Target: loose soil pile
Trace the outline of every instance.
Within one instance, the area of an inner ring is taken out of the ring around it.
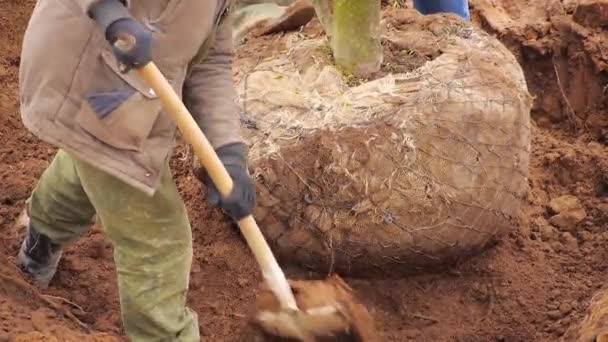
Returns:
[[[574,14],[577,1],[475,0],[470,3],[477,23],[503,40],[519,59],[526,73],[529,88],[536,97],[533,114],[537,125],[533,133],[530,185],[532,189],[521,217],[521,226],[493,248],[472,260],[444,273],[423,275],[400,280],[347,280],[372,311],[383,341],[556,341],[584,316],[593,294],[605,283],[608,255],[608,115],[604,106],[605,69],[608,34],[596,27],[598,19],[580,19],[584,13]],[[33,186],[54,153],[54,149],[31,135],[21,125],[18,108],[17,80],[21,37],[35,1],[0,1],[0,108],[0,222],[0,341],[100,341],[123,340],[111,248],[99,228],[95,228],[83,239],[68,249],[50,289],[41,294],[24,284],[23,277],[13,266],[22,233],[13,224]],[[172,162],[179,188],[187,203],[194,231],[195,258],[191,278],[190,304],[199,314],[203,338],[207,341],[238,341],[260,281],[256,265],[237,233],[219,212],[207,209],[198,185],[191,176],[186,149],[179,147]],[[242,46],[236,74],[245,73],[272,51],[281,49],[277,36],[266,36]],[[66,317],[68,311],[101,335],[83,337],[84,332],[74,320]],[[311,24],[302,34],[317,35],[320,31]],[[395,54],[393,64],[398,64],[401,55]]]

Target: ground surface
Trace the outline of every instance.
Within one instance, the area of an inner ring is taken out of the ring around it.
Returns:
[[[586,20],[584,12],[578,14],[579,26],[571,18],[577,1],[471,0],[472,14],[476,23],[499,37],[521,59],[531,91],[536,97],[534,112],[535,128],[530,182],[532,191],[522,215],[522,224],[496,247],[447,273],[418,276],[401,280],[348,280],[372,312],[384,341],[556,341],[583,316],[593,293],[605,283],[608,262],[608,113],[604,107],[608,43],[608,34],[593,19]],[[120,321],[111,248],[98,228],[68,250],[51,287],[43,295],[22,281],[22,275],[12,266],[20,240],[14,224],[25,200],[54,153],[54,149],[28,133],[19,121],[17,81],[21,37],[34,2],[0,0],[0,170],[0,341],[107,341],[124,339]],[[246,247],[220,214],[206,208],[197,184],[192,180],[187,164],[180,159],[185,149],[178,148],[173,164],[179,187],[188,205],[194,231],[195,259],[191,279],[190,304],[199,314],[204,341],[237,341],[259,282],[258,271]],[[564,195],[573,195],[580,201],[586,215],[578,224],[561,224],[562,228],[552,227],[547,207],[550,201]],[[273,48],[273,37],[268,37],[240,51],[241,55],[258,56]],[[82,329],[61,312],[71,312],[100,335],[81,337]]]

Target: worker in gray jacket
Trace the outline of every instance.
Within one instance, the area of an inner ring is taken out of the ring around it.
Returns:
[[[23,123],[35,135],[60,148],[25,205],[29,223],[18,257],[19,263],[38,285],[47,287],[55,273],[64,248],[87,232],[96,214],[113,245],[124,328],[131,341],[199,341],[198,319],[195,313],[186,307],[186,300],[192,256],[192,235],[186,209],[172,178],[168,162],[176,135],[176,127],[169,115],[162,110],[159,98],[132,70],[154,60],[183,100],[214,147],[234,181],[234,191],[224,199],[203,174],[212,204],[220,206],[237,221],[251,213],[255,205],[254,185],[246,167],[246,149],[241,136],[231,69],[233,56],[232,27],[227,0],[182,1],[174,0],[59,0],[37,2],[24,38],[20,72],[20,97]],[[125,52],[112,47],[123,36],[136,38],[136,46]]]

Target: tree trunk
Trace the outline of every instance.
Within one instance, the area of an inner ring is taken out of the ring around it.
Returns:
[[[336,64],[343,68],[345,72],[350,73],[362,78],[367,78],[380,69],[383,58],[380,35],[381,0],[314,0],[316,13],[330,38],[331,47]]]

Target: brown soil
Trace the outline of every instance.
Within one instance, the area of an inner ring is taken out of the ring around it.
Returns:
[[[597,25],[599,18],[585,18],[584,11],[577,15],[580,25],[572,20],[577,1],[471,0],[474,20],[498,36],[520,58],[527,75],[530,89],[537,98],[534,111],[537,128],[534,134],[530,184],[533,188],[521,218],[521,227],[487,252],[445,273],[423,275],[400,280],[347,280],[374,316],[382,341],[555,341],[582,318],[594,292],[605,282],[608,253],[608,118],[605,106],[607,32]],[[0,341],[94,341],[125,340],[121,326],[111,247],[97,228],[69,249],[50,288],[42,294],[20,281],[24,277],[13,266],[22,232],[15,229],[13,224],[33,186],[55,152],[52,146],[42,143],[23,128],[18,111],[17,79],[21,37],[34,2],[0,0],[0,121],[0,178]],[[246,246],[220,213],[208,209],[183,157],[186,149],[179,147],[172,164],[179,187],[187,203],[194,231],[195,257],[191,278],[190,304],[199,314],[203,341],[238,341],[260,281],[257,268]],[[573,226],[558,229],[549,224],[547,206],[550,200],[566,194],[577,196],[587,213],[583,221]],[[274,36],[260,38],[239,52],[244,58],[236,67],[238,72],[246,72],[249,64],[264,56],[266,49],[276,49]],[[82,328],[64,314],[67,309],[99,335],[84,335]],[[312,28],[302,34],[319,34]]]
[[[608,18],[603,17],[603,24],[599,21],[601,13],[606,13],[606,1],[590,1],[586,0],[572,1],[547,0],[543,1],[521,0],[472,0],[472,15],[475,21],[488,31],[496,34],[514,53],[519,59],[526,73],[531,92],[537,96],[534,111],[539,126],[549,128],[555,125],[576,133],[587,132],[591,138],[605,143],[607,139],[608,118],[605,114],[606,100],[606,90],[608,63],[608,38],[604,25],[608,22]]]

